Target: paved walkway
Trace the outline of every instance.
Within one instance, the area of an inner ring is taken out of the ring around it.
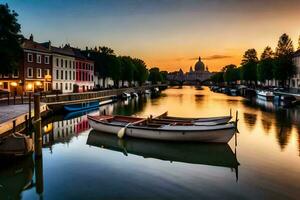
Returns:
[[[27,104],[24,104],[20,105],[1,105],[0,108],[0,124],[15,118],[21,115],[28,113],[29,107],[29,105]],[[32,103],[32,107],[33,109],[33,105]]]

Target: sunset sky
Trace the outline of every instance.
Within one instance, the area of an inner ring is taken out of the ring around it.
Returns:
[[[100,46],[107,46],[113,48],[118,55],[128,55],[143,59],[149,67],[156,66],[163,70],[173,71],[181,68],[186,72],[196,61],[197,57],[201,56],[211,72],[218,70],[227,64],[239,64],[244,51],[249,48],[256,48],[259,55],[265,46],[269,45],[274,49],[281,34],[286,32],[293,39],[294,47],[298,48],[298,37],[300,33],[300,2],[296,0],[254,0],[250,1],[234,0],[153,0],[149,1],[143,0],[104,0],[78,1],[74,0],[66,1],[51,0],[51,1],[24,0],[0,1],[2,3],[6,3],[19,14],[18,19],[22,26],[22,33],[27,37],[32,33],[36,41],[41,42],[51,40],[52,44],[59,46],[66,43],[82,48]]]

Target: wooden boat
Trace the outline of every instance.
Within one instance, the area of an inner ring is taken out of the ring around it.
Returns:
[[[157,140],[180,141],[191,141],[206,142],[223,143],[227,143],[231,139],[234,134],[236,129],[234,123],[230,123],[222,125],[208,126],[199,126],[189,123],[182,122],[178,122],[166,124],[151,122],[151,119],[141,118],[136,117],[118,116],[106,115],[92,116],[88,115],[87,117],[90,125],[95,130],[109,133],[117,135],[121,138],[125,135],[131,137],[149,139]]]
[[[97,107],[99,107],[99,100],[94,100],[96,101],[85,102],[70,104],[64,106],[64,109],[69,112],[79,111],[82,110],[89,109]]]
[[[24,156],[29,154],[33,152],[33,142],[31,138],[22,134],[18,133],[15,133],[8,136],[1,138],[0,139],[0,156],[9,157],[20,156]]]
[[[92,130],[89,134],[87,141],[88,145],[99,147],[115,151],[122,152],[126,155],[131,154],[142,156],[145,158],[153,158],[166,161],[175,162],[180,162],[185,163],[207,165],[214,166],[225,167],[237,170],[239,164],[235,155],[232,150],[228,144],[212,144],[192,142],[171,142],[150,140],[134,138],[126,138],[121,140],[114,136],[110,134],[105,133]]]
[[[196,125],[215,125],[228,123],[232,118],[231,112],[229,116],[210,117],[206,118],[192,118],[178,117],[168,116],[168,112],[166,112],[156,117],[155,118],[155,119],[159,119],[172,121],[177,122],[188,122],[193,123]]]

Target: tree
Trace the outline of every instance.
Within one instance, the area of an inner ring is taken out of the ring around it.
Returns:
[[[135,59],[132,60],[133,64],[135,65],[135,69],[136,69],[134,72],[134,80],[139,82],[139,85],[143,85],[141,84],[144,83],[148,78],[149,73],[147,69],[147,67],[144,61],[140,59],[135,58]]]
[[[135,66],[132,61],[132,58],[128,56],[122,56],[121,58],[120,56],[121,68],[121,77],[123,81],[128,81],[129,83],[130,86],[131,84],[131,83],[134,79],[134,74],[136,69]]]
[[[224,82],[225,81],[228,83],[234,82],[240,79],[240,75],[239,70],[236,65],[231,64],[226,66],[221,70],[225,73],[223,73],[224,78]]]
[[[167,71],[160,71],[161,76],[162,78],[162,82],[166,82],[167,81],[167,77],[168,73]]]
[[[159,68],[155,67],[153,69],[152,67],[149,71],[149,75],[148,80],[152,82],[152,84],[157,84],[157,82],[161,82],[163,80],[162,75],[160,72]]]
[[[286,80],[289,80],[296,72],[296,67],[293,62],[292,58],[293,58],[294,49],[293,46],[292,41],[288,35],[284,33],[284,34],[280,36],[276,50],[275,57],[274,66],[273,70],[274,78],[280,81],[281,85],[284,87]]]
[[[255,84],[257,79],[256,75],[257,61],[258,63],[257,53],[255,49],[249,49],[244,53],[241,65],[241,78],[246,81],[252,83],[252,81],[255,81]]]
[[[262,54],[261,55],[260,61],[257,66],[257,79],[262,82],[266,82],[264,81],[269,80],[273,79],[273,75],[274,57],[274,53],[271,48],[272,47],[267,46],[264,50]]]
[[[121,63],[119,58],[114,55],[110,55],[106,58],[108,59],[108,63],[107,61],[109,67],[108,68],[108,76],[111,77],[114,82],[114,85],[117,86],[118,86],[119,81],[121,78]]]
[[[21,59],[22,59],[22,51],[21,44],[23,37],[20,33],[21,26],[20,25],[17,21],[17,17],[18,15],[15,11],[11,11],[9,8],[7,4],[3,5],[0,4],[0,73],[6,74],[11,73],[19,68],[19,64]]]
[[[217,72],[213,75],[212,75],[210,79],[211,79],[212,82],[219,84],[224,82],[224,73],[222,70],[221,72]]]

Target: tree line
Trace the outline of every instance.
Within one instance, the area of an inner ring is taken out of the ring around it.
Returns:
[[[114,50],[108,47],[102,46],[83,50],[81,51],[85,56],[94,61],[95,72],[101,77],[104,83],[108,77],[114,80],[115,86],[118,87],[118,83],[122,80],[122,86],[126,80],[130,85],[132,81],[138,82],[140,86],[148,80],[154,83],[166,81],[166,71],[161,72],[158,68],[155,67],[148,70],[145,62],[138,58],[133,58],[129,56],[117,56],[114,52]],[[18,22],[17,18],[18,14],[14,11],[9,9],[8,5],[0,4],[0,73],[5,74],[9,74],[19,69],[22,58],[22,50],[21,45],[24,38],[21,32],[21,26]]]
[[[278,80],[280,85],[285,88],[287,80],[289,85],[290,81],[289,81],[296,72],[296,67],[293,61],[294,49],[292,41],[290,37],[285,33],[280,36],[275,52],[274,52],[271,47],[267,46],[262,53],[259,60],[255,49],[249,49],[244,53],[241,64],[238,68],[236,65],[231,64],[223,67],[221,71],[214,74],[211,78],[212,81],[219,84],[225,82],[229,84],[233,84],[240,80],[247,85],[257,85],[259,80],[260,83],[264,83],[268,80]],[[300,36],[299,38],[299,45],[298,50],[300,46]]]

